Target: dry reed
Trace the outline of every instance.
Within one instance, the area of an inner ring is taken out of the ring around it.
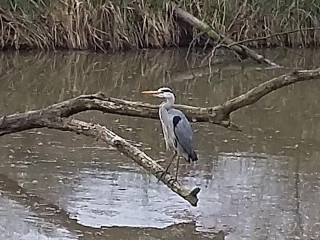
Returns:
[[[308,28],[319,28],[320,16],[320,6],[316,0],[301,0],[287,1],[275,0],[271,1],[255,0],[178,0],[174,2],[167,0],[163,1],[151,0],[86,0],[64,0],[48,1],[42,0],[24,1],[10,0],[3,4],[0,0],[0,48],[5,49],[9,48],[20,49],[32,48],[49,49],[90,49],[102,51],[138,48],[162,47],[193,43],[197,45],[204,45],[208,43],[197,30],[191,29],[174,16],[174,7],[179,6],[208,23],[213,27],[236,41],[265,37],[280,32],[289,31],[298,29],[299,31],[271,37],[258,41],[252,41],[245,43],[251,47],[288,46],[293,47],[320,46],[320,30],[302,30]]]

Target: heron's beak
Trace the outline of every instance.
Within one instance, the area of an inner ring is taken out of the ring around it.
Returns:
[[[143,94],[156,94],[159,92],[157,91],[142,91]]]

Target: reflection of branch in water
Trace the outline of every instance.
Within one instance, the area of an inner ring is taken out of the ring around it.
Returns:
[[[239,63],[231,62],[228,63],[224,61],[220,61],[211,66],[211,73],[210,71],[210,67],[206,66],[204,67],[188,68],[188,71],[176,71],[170,75],[171,82],[181,82],[189,80],[191,80],[208,76],[215,74],[217,74],[223,70],[230,71],[236,70],[240,70],[243,68]]]
[[[66,229],[73,234],[80,236],[87,240],[100,239],[121,239],[136,240],[138,236],[147,236],[156,240],[159,239],[192,239],[207,240],[211,239],[216,240],[220,240],[224,239],[224,235],[222,231],[216,233],[214,237],[205,237],[201,236],[196,232],[194,223],[178,224],[163,229],[145,228],[121,227],[103,227],[98,229],[79,224],[76,219],[72,219],[69,213],[56,205],[46,202],[46,200],[31,193],[19,186],[17,182],[7,177],[6,175],[0,174],[0,191],[9,198],[29,208],[33,212],[37,214],[39,218],[52,223],[58,226],[60,226]]]
[[[76,222],[76,220],[70,218],[68,213],[64,210],[57,206],[53,204],[47,203],[44,199],[37,196],[29,192],[23,188],[19,186],[17,182],[7,177],[6,175],[0,174],[0,189],[4,195],[7,195],[11,199],[16,201],[25,206],[29,207],[32,211],[36,213],[43,218],[55,224],[61,225],[65,227],[70,231],[74,233],[79,230],[85,232],[91,229],[81,225]]]
[[[301,199],[300,195],[299,188],[301,182],[300,175],[300,162],[301,157],[299,157],[296,162],[295,179],[295,193],[296,209],[295,214],[296,212],[297,221],[296,219],[297,225],[297,229],[294,231],[296,232],[298,236],[302,237],[303,233],[302,219],[301,212],[301,208],[300,203]]]
[[[255,64],[250,65],[241,63],[235,61],[217,60],[213,65],[207,66],[202,67],[188,68],[188,71],[176,71],[170,75],[171,82],[180,82],[197,79],[197,78],[210,77],[207,79],[212,79],[212,75],[219,74],[224,71],[230,73],[234,72],[235,75],[239,75],[239,71],[252,71],[271,70],[275,70],[275,69],[264,67],[258,66]]]

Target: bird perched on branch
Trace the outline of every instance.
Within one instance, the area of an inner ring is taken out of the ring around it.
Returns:
[[[177,179],[179,164],[180,157],[183,157],[186,161],[191,162],[199,160],[194,150],[193,133],[190,125],[188,120],[184,114],[179,110],[172,108],[175,100],[175,96],[173,92],[170,88],[166,87],[162,87],[155,91],[144,91],[141,93],[148,94],[152,94],[153,96],[165,99],[165,101],[160,104],[159,109],[159,117],[161,122],[166,148],[167,150],[172,149],[174,150],[174,154],[172,158],[166,167],[165,170],[160,177],[159,180],[166,174],[168,170],[176,156],[178,156],[177,163],[175,179],[176,181]]]

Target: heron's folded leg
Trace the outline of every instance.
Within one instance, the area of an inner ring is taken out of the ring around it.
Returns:
[[[168,171],[168,170],[170,167],[173,161],[177,154],[177,152],[175,152],[172,158],[169,163],[166,167],[165,170],[161,175],[158,180],[158,182],[164,177],[162,176],[166,176],[165,175]]]

